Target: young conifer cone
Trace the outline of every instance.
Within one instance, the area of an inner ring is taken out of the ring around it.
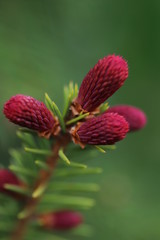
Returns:
[[[24,185],[17,177],[17,176],[10,171],[6,169],[0,169],[0,192],[8,195],[13,197],[17,199],[20,199],[24,197],[17,193],[15,193],[10,190],[5,189],[5,184],[9,184],[13,185],[20,186],[24,187]]]
[[[106,100],[123,85],[125,81],[128,76],[128,67],[127,62],[120,56],[110,55],[106,57],[103,57],[105,58],[99,60],[97,64],[91,69],[85,77],[80,87],[79,93],[77,98],[74,103],[77,109],[82,109],[86,111],[91,112],[95,110],[101,104]]]
[[[59,230],[68,230],[72,228],[76,227],[82,223],[82,217],[80,213],[69,210],[63,210],[55,212],[54,212],[42,215],[39,218],[40,224],[45,228],[50,230],[54,229]]]
[[[142,110],[132,106],[126,105],[118,105],[113,107],[112,107],[107,110],[108,113],[117,113],[122,116],[126,119],[129,125],[129,131],[136,131],[141,129],[146,125],[147,119],[145,114]]]
[[[54,117],[44,104],[44,103],[37,100],[29,96],[21,95],[17,95],[12,97],[5,103],[4,107],[4,111],[3,111],[6,117],[12,122],[23,127],[38,131],[42,136],[50,136],[51,133],[56,134],[59,130],[57,119]]]
[[[102,115],[97,117],[94,117],[90,119],[85,122],[80,124],[75,127],[72,128],[71,131],[72,136],[75,143],[79,143],[83,148],[86,144],[97,145],[111,145],[125,138],[126,134],[127,133],[129,129],[128,124],[124,117],[123,117],[116,113],[106,113]]]

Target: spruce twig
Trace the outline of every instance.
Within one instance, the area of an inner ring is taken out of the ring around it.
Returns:
[[[19,220],[16,228],[13,233],[11,237],[11,240],[20,240],[24,238],[25,233],[27,229],[28,224],[30,220],[34,214],[35,209],[40,200],[42,194],[35,194],[35,192],[40,186],[44,186],[50,179],[54,170],[56,164],[59,157],[58,152],[59,154],[59,151],[62,147],[62,145],[64,149],[70,141],[70,139],[67,134],[62,137],[57,139],[57,141],[53,147],[52,152],[54,152],[54,155],[48,158],[47,163],[49,167],[52,170],[49,172],[44,170],[40,172],[40,175],[39,175],[37,180],[36,181],[34,192],[34,196],[36,195],[36,198],[31,198],[28,202],[24,208],[23,212],[19,215]]]

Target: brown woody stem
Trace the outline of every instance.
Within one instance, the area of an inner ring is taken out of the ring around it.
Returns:
[[[50,170],[51,171],[41,170],[38,177],[38,178],[35,183],[35,186],[33,192],[41,186],[47,185],[53,173],[55,167],[58,160],[59,156],[58,154],[60,149],[63,148],[63,149],[67,146],[70,141],[71,140],[69,135],[67,134],[59,136],[58,136],[54,145],[52,149],[53,153],[53,156],[52,156],[47,159],[47,163]],[[22,240],[24,237],[27,230],[27,227],[29,223],[33,216],[34,216],[36,207],[39,202],[41,198],[41,196],[36,197],[38,198],[29,198],[24,208],[23,212],[27,213],[26,216],[18,221],[17,225],[12,234],[11,239],[12,240]]]

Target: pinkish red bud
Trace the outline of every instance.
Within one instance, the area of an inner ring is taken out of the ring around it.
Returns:
[[[63,210],[59,211],[42,215],[39,218],[41,224],[44,228],[52,230],[52,229],[63,230],[68,230],[72,228],[76,227],[82,223],[82,217],[80,213],[69,210]]]
[[[110,56],[105,57],[102,59],[100,59],[93,69],[90,70],[84,79],[81,85],[79,92],[78,97],[75,101],[75,105],[80,105],[82,109],[90,112],[94,110],[101,104],[116,92],[124,83],[124,82],[128,76],[128,67],[127,63],[122,57],[113,55],[108,55]]]
[[[43,103],[29,96],[20,95],[16,95],[16,96],[11,97],[11,99],[5,103],[4,108],[4,113],[5,115],[10,121],[23,127],[26,127],[30,129],[35,130],[42,134],[40,135],[46,135],[46,136],[56,132],[57,130],[57,122],[55,118]]]
[[[71,131],[72,136],[75,143],[79,143],[83,148],[85,144],[98,145],[110,145],[115,143],[118,141],[122,140],[126,135],[129,129],[127,121],[121,116],[116,113],[106,113],[102,115],[97,117],[94,117],[81,124],[75,128],[72,128]]]
[[[10,190],[5,189],[5,184],[9,184],[13,185],[20,186],[24,187],[24,185],[17,177],[17,176],[10,171],[6,169],[0,169],[0,192],[11,196],[17,199],[22,199],[23,197],[23,196],[17,193],[15,193]]]
[[[141,110],[135,107],[126,105],[119,105],[112,107],[107,110],[108,113],[117,113],[124,117],[127,121],[128,122],[130,131],[134,131],[139,130],[145,126],[147,121],[147,119],[145,113]]]

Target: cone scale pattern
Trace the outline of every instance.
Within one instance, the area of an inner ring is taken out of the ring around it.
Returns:
[[[136,131],[141,129],[145,126],[147,121],[145,113],[142,110],[132,106],[126,105],[118,105],[113,107],[112,107],[107,110],[108,113],[117,113],[124,117],[127,121],[128,122],[130,131]]]
[[[121,116],[116,113],[106,113],[102,115],[97,117],[94,117],[81,124],[79,128],[79,125],[77,130],[77,128],[72,128],[71,133],[76,144],[77,143],[87,144],[96,145],[111,145],[118,141],[122,140],[126,135],[128,131],[128,124],[126,120]]]
[[[81,85],[77,99],[75,100],[75,104],[79,105],[84,110],[89,112],[93,111],[98,107],[106,100],[123,85],[125,81],[128,76],[128,67],[127,63],[122,57],[113,55],[108,55],[110,56],[105,57],[102,59],[100,59],[93,69],[90,70],[84,79]]]
[[[12,122],[23,127],[26,127],[30,129],[35,130],[41,133],[42,132],[52,132],[53,129],[56,123],[55,119],[51,113],[43,103],[29,96],[19,95],[15,95],[17,96],[13,96],[9,101],[8,100],[4,106],[4,113],[7,118]]]

